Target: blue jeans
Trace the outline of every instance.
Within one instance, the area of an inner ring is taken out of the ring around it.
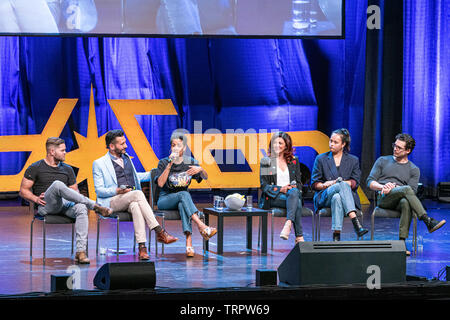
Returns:
[[[319,207],[324,208],[331,208],[332,216],[332,230],[340,231],[342,230],[344,215],[348,215],[350,212],[355,211],[356,213],[356,209],[351,188],[346,182],[340,182],[331,186],[325,190],[326,194],[325,200],[322,201],[319,205]]]
[[[191,218],[194,213],[199,212],[192,200],[190,193],[187,191],[178,191],[180,192],[169,193],[165,193],[161,192],[157,203],[158,209],[163,210],[179,210],[181,218],[182,224],[182,228],[184,233],[192,233],[192,223]]]
[[[292,188],[285,194],[280,192],[275,199],[271,201],[271,206],[276,207],[287,208],[287,219],[292,221],[293,223],[296,237],[299,237],[303,235],[302,228],[301,220],[302,214],[302,205],[301,192],[296,188]]]

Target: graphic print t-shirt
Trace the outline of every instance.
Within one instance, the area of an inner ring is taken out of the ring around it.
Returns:
[[[162,193],[169,193],[183,191],[187,190],[193,178],[200,183],[202,179],[199,173],[193,176],[189,176],[186,172],[190,169],[190,166],[198,166],[198,161],[190,157],[184,157],[183,163],[179,164],[173,164],[170,170],[168,178],[165,184],[162,188]],[[159,161],[158,166],[158,171],[155,177],[156,181],[162,173],[166,168],[169,163],[168,158],[164,158]]]

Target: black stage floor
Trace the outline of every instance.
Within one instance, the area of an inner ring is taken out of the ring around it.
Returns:
[[[407,275],[421,276],[424,281],[388,285],[379,290],[369,290],[363,286],[311,286],[291,287],[282,285],[271,287],[255,287],[255,273],[257,269],[277,269],[294,245],[294,233],[288,241],[280,240],[279,235],[284,219],[275,217],[274,249],[270,249],[270,223],[268,239],[268,253],[262,256],[257,246],[258,222],[256,217],[253,222],[253,250],[247,250],[245,243],[245,218],[234,217],[225,220],[224,235],[224,255],[217,255],[214,237],[210,242],[210,252],[202,253],[202,239],[198,232],[194,232],[193,240],[196,253],[194,258],[186,258],[184,239],[179,221],[166,221],[166,229],[181,240],[165,247],[165,255],[155,256],[154,241],[151,250],[151,258],[156,268],[156,287],[152,290],[126,290],[103,292],[94,288],[93,279],[98,269],[107,262],[128,262],[139,261],[132,251],[133,239],[133,228],[131,223],[120,223],[120,246],[125,252],[117,259],[110,249],[116,248],[115,223],[111,221],[102,221],[100,247],[106,249],[106,254],[97,256],[95,252],[96,234],[96,218],[94,214],[90,215],[89,254],[91,265],[79,265],[81,278],[80,289],[70,293],[50,293],[50,275],[63,274],[72,266],[70,226],[50,225],[47,229],[47,257],[45,265],[42,258],[42,230],[40,222],[35,225],[33,259],[29,255],[30,227],[31,220],[26,207],[21,207],[18,200],[0,202],[0,298],[16,300],[21,299],[117,299],[205,299],[212,300],[267,299],[276,300],[307,299],[360,299],[383,298],[402,299],[409,298],[450,299],[450,288],[442,271],[450,262],[450,250],[449,223],[435,233],[429,234],[421,221],[418,226],[419,241],[423,248],[414,256],[407,258]],[[398,219],[377,218],[375,225],[375,240],[396,240],[398,236]],[[450,205],[429,201],[424,201],[431,217],[450,220]],[[321,218],[321,241],[331,241],[331,218]],[[350,220],[345,219],[342,240],[356,240]],[[303,217],[303,226],[306,240],[311,241],[311,218]],[[370,208],[366,206],[364,225],[370,229]],[[215,227],[217,220],[211,216],[210,224]],[[407,239],[407,245],[411,250],[411,239]]]

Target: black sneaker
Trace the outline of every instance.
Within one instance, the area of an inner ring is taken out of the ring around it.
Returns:
[[[443,226],[446,222],[446,220],[444,220],[438,221],[430,217],[426,216],[423,219],[423,220],[426,225],[429,232],[430,233],[431,233],[437,230]]]

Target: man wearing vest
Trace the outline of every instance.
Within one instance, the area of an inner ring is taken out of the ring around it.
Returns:
[[[178,239],[170,235],[159,225],[147,200],[141,189],[141,182],[150,181],[150,172],[138,173],[126,151],[126,139],[122,130],[112,130],[107,133],[105,138],[106,146],[109,150],[106,155],[94,161],[93,166],[93,172],[95,189],[97,196],[97,202],[101,204],[106,205],[114,211],[112,212],[128,211],[132,214],[136,240],[139,244],[139,260],[148,260],[149,256],[145,247],[146,239],[145,225],[156,232],[158,241],[167,244],[177,241]]]

